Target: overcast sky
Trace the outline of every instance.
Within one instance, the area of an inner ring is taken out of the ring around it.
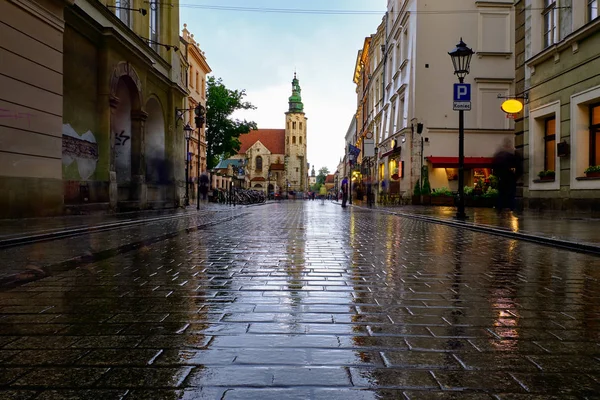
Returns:
[[[356,109],[356,87],[352,80],[357,53],[362,47],[365,37],[375,32],[384,15],[386,2],[382,0],[307,0],[297,1],[271,0],[180,0],[180,24],[185,24],[205,53],[214,77],[220,77],[229,89],[246,89],[246,99],[256,106],[256,110],[235,115],[257,122],[259,128],[283,129],[295,69],[300,82],[305,113],[308,119],[308,161],[317,171],[325,165],[333,173],[344,151],[344,137]],[[380,11],[376,13],[336,15],[321,13],[291,13],[265,12],[265,9],[337,10],[356,11]],[[203,6],[255,8],[264,9],[260,12],[209,9]]]

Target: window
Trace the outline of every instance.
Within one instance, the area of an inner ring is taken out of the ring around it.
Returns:
[[[287,124],[287,128],[289,131],[290,127],[290,121],[288,121]]]
[[[115,6],[119,8],[115,8],[115,13],[121,21],[131,28],[131,10],[125,8],[132,8],[131,0],[116,0]]]
[[[600,104],[595,104],[590,106],[590,131],[589,135],[590,139],[590,148],[589,165],[594,166],[600,164]]]
[[[150,46],[157,52],[159,47],[157,42],[161,41],[159,39],[159,30],[160,22],[159,11],[160,3],[156,2],[151,2],[149,6],[150,6],[149,31],[149,39],[153,42],[150,42]]]
[[[396,105],[395,101],[393,101],[390,115],[389,124],[389,134],[392,135],[395,133],[396,129],[395,122],[397,121],[395,120],[396,114]]]
[[[598,6],[599,0],[587,0],[588,2],[588,21],[592,21],[598,17]]]
[[[399,101],[398,113],[397,118],[397,129],[401,129],[405,127],[404,121],[404,117],[405,101],[403,96]]]
[[[303,128],[303,126],[302,122],[299,122],[299,129],[302,130]]]
[[[196,72],[196,92],[199,92],[199,72]]]
[[[407,59],[408,59],[408,28],[405,28],[403,31],[402,44],[402,51],[403,61]]]
[[[191,65],[190,68],[190,76],[189,81],[190,87],[194,87],[195,80],[194,79],[195,75],[194,74],[194,69]]]
[[[299,140],[299,144],[302,145],[302,138],[300,135]]]
[[[545,7],[543,12],[544,26],[544,48],[548,47],[558,41],[557,32],[558,34],[557,25],[558,15],[558,11],[555,0],[544,0],[544,5]]]
[[[257,156],[256,159],[256,170],[258,171],[262,171],[263,165],[263,161],[261,156]]]
[[[556,117],[550,117],[545,120],[544,141],[544,170],[550,170],[555,171],[556,145]]]
[[[296,121],[292,122],[292,129],[294,129],[295,131],[296,127],[296,122],[294,122]]]
[[[206,95],[206,89],[205,80],[203,77],[202,82],[202,89],[201,87],[202,93],[202,94],[203,99]]]
[[[296,138],[294,135],[292,138],[292,144],[296,144]]]

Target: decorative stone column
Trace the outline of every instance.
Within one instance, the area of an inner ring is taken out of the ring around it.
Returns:
[[[131,167],[132,165],[131,196],[131,200],[137,200],[139,203],[139,208],[143,209],[147,208],[147,194],[146,173],[145,150],[146,122],[148,114],[140,109],[132,112],[131,118],[132,130]]]
[[[109,201],[110,209],[115,210],[117,209],[118,201],[118,190],[115,160],[115,133],[114,124],[116,111],[120,100],[114,95],[109,95],[110,113],[110,150],[109,173]]]

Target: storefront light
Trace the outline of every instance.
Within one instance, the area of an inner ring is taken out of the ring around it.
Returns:
[[[524,106],[522,102],[518,100],[514,99],[508,99],[502,103],[501,108],[505,113],[510,114],[516,114],[522,111]]]

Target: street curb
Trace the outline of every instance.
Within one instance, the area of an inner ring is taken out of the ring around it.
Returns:
[[[184,233],[188,234],[194,232],[234,220],[241,217],[248,215],[248,213],[240,213],[240,214],[212,221],[182,229],[151,238],[117,246],[113,248],[100,250],[95,252],[90,252],[86,254],[43,266],[35,270],[38,274],[33,273],[30,271],[22,271],[21,273],[10,275],[0,278],[0,292],[12,289],[19,286],[48,277],[52,275],[106,259],[135,250],[166,240],[176,237]]]
[[[489,225],[477,224],[464,221],[452,220],[416,214],[399,212],[387,209],[376,209],[355,205],[351,206],[364,209],[374,210],[407,218],[433,223],[440,224],[467,229],[478,232],[491,234],[504,237],[526,241],[538,244],[550,246],[593,255],[600,256],[600,246],[594,245],[587,243],[581,243],[545,236],[527,233],[510,231],[505,229],[494,227]]]

